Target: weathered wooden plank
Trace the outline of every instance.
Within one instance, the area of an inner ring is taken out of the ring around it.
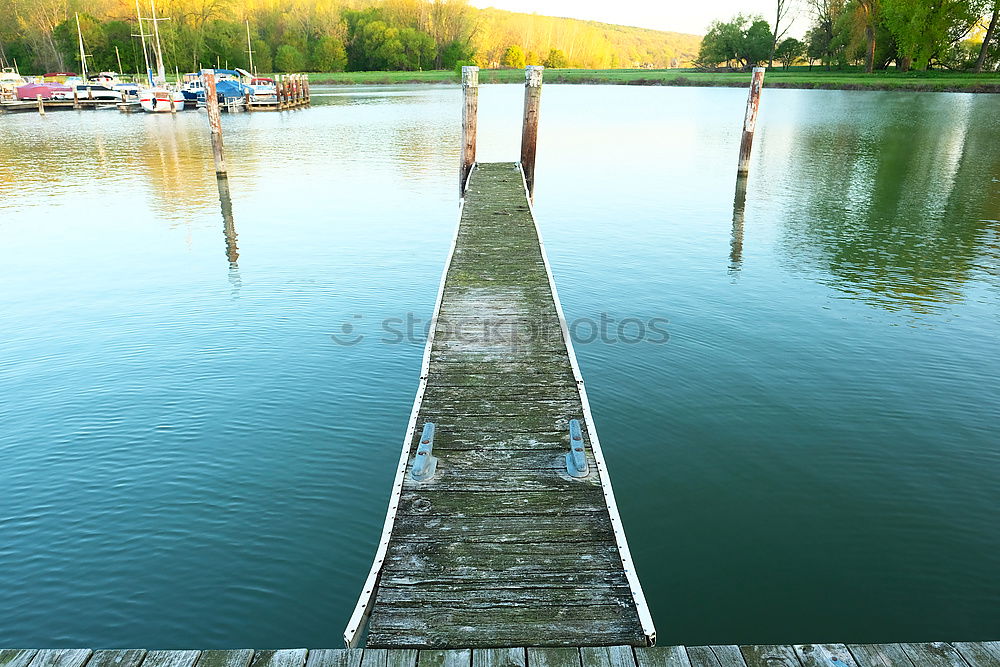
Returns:
[[[953,645],[967,662],[975,667],[1000,667],[1000,641],[988,641],[986,642],[954,642]]]
[[[582,667],[635,667],[635,660],[631,646],[605,646],[603,647],[581,647],[580,652]]]
[[[384,583],[383,602],[392,605],[399,610],[409,607],[419,613],[427,604],[466,609],[486,609],[529,606],[536,608],[555,606],[627,605],[631,593],[623,581],[619,586],[602,581],[594,581],[581,577],[582,581],[565,582],[552,579],[553,572],[548,579],[531,580],[526,578],[485,588],[482,582],[456,587],[449,578],[434,579],[431,583],[421,580],[419,576],[412,577],[404,582],[401,577],[391,577]],[[602,573],[591,578],[607,577],[614,578],[616,573]]]
[[[457,386],[429,381],[424,397],[424,402],[431,405],[445,401],[456,408],[460,404],[466,404],[483,401],[494,401],[502,405],[506,402],[513,401],[543,402],[554,401],[580,401],[576,385],[565,382],[534,385],[521,384],[461,386]]]
[[[906,654],[900,644],[848,644],[847,647],[860,667],[913,667],[913,663]]]
[[[496,470],[480,468],[466,468],[458,457],[439,456],[437,471],[431,479],[412,485],[413,490],[465,491],[470,492],[548,492],[553,498],[553,502],[559,502],[558,495],[568,490],[583,486],[589,486],[600,489],[600,478],[596,473],[586,477],[576,478],[569,477],[563,470],[564,466],[557,465],[555,456],[547,468],[517,468],[506,470]],[[593,459],[589,456],[591,470],[595,470]]]
[[[255,656],[253,649],[236,649],[234,650],[208,650],[202,651],[197,663],[197,667],[248,667]]]
[[[90,657],[93,652],[89,649],[42,649],[37,652],[30,663],[31,667],[82,667]]]
[[[553,430],[524,433],[501,431],[492,426],[478,429],[468,429],[457,431],[444,429],[443,425],[435,434],[434,450],[473,450],[484,451],[499,450],[508,451],[527,449],[558,450],[568,450],[568,431],[559,431]],[[419,439],[418,433],[413,442]],[[436,426],[441,422],[435,422]]]
[[[148,652],[142,664],[142,667],[193,667],[197,661],[201,652],[196,650],[155,650]]]
[[[27,667],[38,651],[37,649],[4,649],[0,651],[0,667]]]
[[[456,649],[452,650],[420,650],[418,653],[418,667],[471,667],[471,657],[472,653],[471,649]]]
[[[360,667],[363,651],[360,649],[315,649],[308,652],[306,667]]]
[[[142,662],[146,655],[147,651],[143,649],[124,649],[120,650],[98,650],[93,652],[85,667],[138,667]]]
[[[472,667],[525,667],[526,663],[525,648],[497,648],[475,649],[472,654]]]
[[[721,663],[710,646],[693,646],[686,649],[690,664],[694,667],[720,667]]]
[[[254,656],[251,667],[304,667],[307,656],[307,649],[284,649],[282,650],[267,650],[257,651]]]
[[[792,646],[803,667],[859,667],[850,652],[844,644],[803,644]]]
[[[920,667],[968,667],[968,665],[955,648],[949,644],[942,642],[932,642],[928,643],[902,643],[901,646],[909,658]]]
[[[713,645],[709,647],[712,651],[718,663],[722,667],[746,667],[746,663],[739,647],[734,645]]]
[[[375,649],[369,648],[364,650],[361,663],[361,667],[415,667],[417,662],[418,655],[416,650],[412,649]]]
[[[610,521],[607,516],[592,516],[583,521],[574,516],[506,517],[475,516],[467,517],[429,517],[409,515],[397,516],[397,525],[407,541],[448,541],[502,543],[513,542],[606,542],[600,538],[610,530]]]
[[[581,667],[581,660],[579,648],[557,647],[542,648],[532,647],[527,649],[527,667]]]
[[[604,505],[603,496],[598,489],[585,485],[580,485],[560,491],[568,496],[565,500],[566,506],[552,504],[550,493],[536,491],[502,492],[484,494],[476,491],[423,489],[406,491],[402,494],[399,511],[404,514],[465,517],[469,516],[556,515],[588,515],[601,511]],[[564,456],[560,450],[559,456]]]
[[[793,647],[785,645],[746,645],[739,648],[748,667],[800,667],[800,662]]]
[[[634,612],[617,606],[591,606],[466,609],[429,606],[417,616],[408,609],[399,609],[391,605],[379,605],[373,610],[369,627],[368,645],[403,647],[437,642],[441,645],[462,645],[472,648],[521,647],[526,634],[533,634],[537,639],[534,644],[540,646],[565,646],[572,647],[604,641],[622,641],[623,637],[640,645],[644,640]]]
[[[638,667],[692,667],[684,646],[658,646],[656,647],[636,647],[634,651]]]

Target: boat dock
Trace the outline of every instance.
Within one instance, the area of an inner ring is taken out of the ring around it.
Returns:
[[[385,528],[372,569],[344,638],[354,646],[369,615],[367,647],[578,646],[588,644],[652,645],[656,635],[629,552],[584,389],[526,191],[525,179],[518,163],[476,164],[469,177],[458,229],[443,278],[406,440],[398,467]]]
[[[897,644],[839,644],[672,646],[641,648],[626,646],[596,647],[480,649],[435,650],[387,649],[184,650],[176,651],[152,650],[27,649],[0,650],[0,667],[995,667],[1000,666],[1000,642],[934,642]]]

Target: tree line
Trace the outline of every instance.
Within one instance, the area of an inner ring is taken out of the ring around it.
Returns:
[[[191,71],[210,66],[242,67],[262,72],[404,70],[451,69],[470,62],[485,67],[538,65],[593,68],[682,66],[692,62],[698,49],[699,36],[470,7],[465,0],[289,0],[279,3],[269,0],[158,0],[156,9],[164,59],[169,70]],[[10,10],[0,13],[0,63],[9,67],[16,61],[22,73],[80,70],[77,17],[84,40],[88,70],[142,71],[142,46],[136,34],[152,32],[150,0],[139,0],[140,28],[135,0],[10,0]]]
[[[777,61],[787,66],[799,62],[818,63],[829,68],[863,64],[866,72],[886,69],[893,65],[900,71],[938,67],[956,70],[995,71],[1000,67],[1000,46],[997,39],[1000,0],[807,0],[812,22],[804,41],[793,38],[782,39],[790,21],[790,0],[778,0],[774,30],[763,17],[738,15],[729,21],[714,21],[702,42],[695,64],[703,68],[729,67],[744,69]]]

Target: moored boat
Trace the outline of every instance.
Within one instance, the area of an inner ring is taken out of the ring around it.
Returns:
[[[164,86],[156,86],[158,87],[146,88],[139,90],[139,104],[144,111],[151,112],[170,112],[182,110],[184,107],[184,96],[181,91],[170,90]]]
[[[31,83],[20,86],[16,88],[16,95],[18,100],[34,100],[40,97],[45,100],[54,99],[54,95],[58,94],[67,93],[72,97],[72,87],[53,82],[51,83]]]

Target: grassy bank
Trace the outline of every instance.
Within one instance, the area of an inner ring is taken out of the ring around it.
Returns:
[[[775,88],[874,90],[902,90],[944,92],[981,92],[1000,93],[1000,73],[978,74],[941,71],[901,73],[893,70],[868,74],[858,71],[827,71],[819,67],[794,67],[787,70],[776,68],[767,71],[765,86]],[[692,86],[747,86],[749,79],[748,73],[719,73],[677,69],[668,70],[628,69],[604,70],[552,69],[545,72],[545,83]],[[342,72],[309,74],[311,83],[348,85],[361,84],[456,83],[460,80],[455,72],[441,70],[416,72]],[[480,70],[480,83],[518,83],[523,81],[523,70]]]

